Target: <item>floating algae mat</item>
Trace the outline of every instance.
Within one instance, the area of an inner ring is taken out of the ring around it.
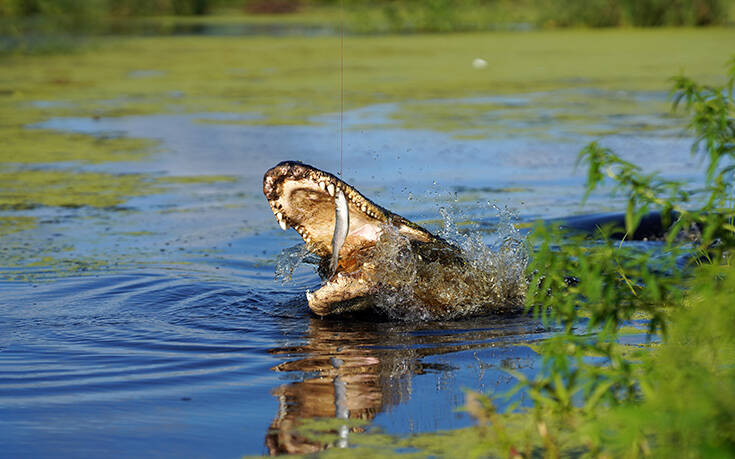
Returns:
[[[232,456],[322,447],[298,426],[303,420],[335,417],[338,405],[350,416],[393,436],[472,426],[475,420],[462,411],[465,388],[496,394],[514,386],[507,368],[532,376],[540,366],[533,344],[552,333],[530,317],[487,317],[457,322],[324,321],[310,317],[303,293],[320,282],[310,265],[296,265],[289,284],[273,278],[278,253],[300,241],[295,232],[281,232],[262,196],[262,173],[280,160],[299,159],[329,171],[338,171],[338,42],[327,37],[151,37],[102,41],[65,55],[3,56],[0,76],[0,324],[0,442],[10,456],[101,455],[113,449],[129,456]],[[683,120],[670,114],[666,105],[667,77],[682,71],[703,81],[721,82],[722,56],[735,36],[730,29],[637,31],[570,31],[345,38],[345,179],[384,206],[439,233],[450,215],[458,231],[497,249],[509,206],[521,222],[585,212],[623,209],[623,204],[597,194],[580,210],[583,177],[572,172],[578,149],[600,136],[622,156],[681,180],[698,180],[700,164],[688,154],[691,140],[681,135]],[[477,70],[470,65],[477,56],[487,60],[488,67]]]

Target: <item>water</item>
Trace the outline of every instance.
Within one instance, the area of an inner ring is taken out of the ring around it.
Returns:
[[[539,362],[528,344],[551,333],[527,316],[481,317],[469,320],[429,322],[319,320],[310,315],[303,292],[320,284],[310,265],[296,266],[289,284],[274,278],[274,267],[280,252],[301,242],[295,231],[281,232],[261,192],[262,173],[281,160],[298,159],[331,172],[338,169],[336,117],[319,117],[321,125],[269,127],[200,122],[228,115],[194,114],[100,119],[52,119],[39,127],[104,135],[125,135],[159,139],[161,151],[143,162],[59,166],[120,173],[151,172],[156,176],[234,175],[234,182],[202,181],[169,186],[157,194],[133,199],[114,209],[35,209],[26,212],[41,219],[39,227],[3,237],[0,280],[0,442],[7,457],[100,456],[111,453],[121,457],[224,457],[316,449],[293,431],[293,422],[313,416],[362,418],[390,433],[402,434],[470,426],[473,421],[461,411],[464,388],[499,394],[514,385],[506,367],[532,374]],[[521,221],[578,214],[584,175],[572,173],[577,151],[599,131],[626,124],[619,114],[565,122],[549,115],[543,100],[579,100],[616,95],[560,92],[517,96],[506,101],[527,111],[510,136],[506,126],[488,128],[483,139],[458,139],[451,133],[405,128],[391,116],[397,105],[380,105],[346,113],[344,179],[380,204],[435,231],[441,230],[442,207],[453,216],[459,232],[500,248],[498,207],[514,209]],[[635,114],[638,121],[654,128],[607,137],[604,143],[648,170],[661,169],[670,177],[693,179],[699,175],[697,161],[689,156],[690,139],[681,136],[676,119]],[[621,210],[619,202],[594,194],[587,211]],[[661,94],[628,94],[633,100],[660,100]],[[581,109],[555,104],[555,110],[572,115]]]

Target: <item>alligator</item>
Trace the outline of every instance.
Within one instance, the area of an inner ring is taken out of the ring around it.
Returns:
[[[458,247],[413,222],[378,205],[335,175],[297,161],[284,161],[264,173],[263,191],[280,226],[284,231],[291,227],[301,236],[308,250],[320,258],[318,272],[324,283],[317,291],[306,293],[309,308],[320,317],[374,310],[394,317],[425,319],[449,319],[493,312],[515,311],[522,307],[526,284],[523,274],[525,260],[503,260],[500,254],[489,263],[477,263]]]

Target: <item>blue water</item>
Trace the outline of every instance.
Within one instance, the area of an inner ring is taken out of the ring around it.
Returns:
[[[184,114],[102,119],[52,119],[38,127],[103,135],[122,135],[158,139],[160,150],[144,161],[95,165],[68,164],[59,166],[119,173],[145,172],[157,177],[225,174],[235,181],[171,185],[152,196],[134,198],[115,209],[36,209],[25,212],[40,218],[39,227],[3,237],[0,279],[0,457],[235,457],[311,447],[292,431],[295,421],[316,417],[334,417],[339,407],[389,433],[401,434],[471,426],[472,419],[460,411],[465,388],[499,395],[514,384],[506,367],[532,375],[539,362],[528,344],[549,334],[531,317],[482,317],[464,321],[433,323],[323,320],[310,316],[303,291],[320,283],[310,266],[298,267],[290,284],[273,278],[277,253],[300,242],[295,231],[281,232],[261,192],[263,172],[281,160],[296,159],[330,171],[338,169],[336,117],[324,115],[315,126],[253,126],[223,123],[238,119],[237,115]],[[380,105],[346,113],[344,178],[373,200],[436,231],[442,206],[475,223],[467,228],[481,232],[487,243],[494,243],[497,207],[514,207],[522,221],[623,208],[619,202],[596,193],[586,208],[578,207],[584,176],[572,171],[577,152],[598,130],[616,129],[634,120],[656,128],[610,135],[603,142],[624,156],[676,178],[698,177],[698,162],[689,155],[690,139],[682,135],[677,121],[663,116],[614,114],[585,122],[565,122],[549,115],[543,101],[555,100],[554,110],[575,113],[586,108],[555,103],[567,99],[629,98],[637,103],[660,102],[661,94],[582,92],[519,95],[506,102],[527,107],[527,120],[514,126],[514,135],[506,134],[507,126],[488,125],[482,139],[462,140],[447,132],[403,128],[390,115],[396,105]]]

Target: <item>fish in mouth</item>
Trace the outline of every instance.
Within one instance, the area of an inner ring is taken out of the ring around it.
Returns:
[[[497,272],[479,272],[473,264],[468,262],[460,249],[416,224],[372,202],[353,187],[332,174],[297,161],[284,161],[269,170],[264,174],[263,191],[280,226],[285,231],[290,227],[297,231],[310,251],[321,258],[318,271],[324,283],[317,291],[306,293],[309,307],[318,316],[327,316],[360,311],[376,307],[376,298],[410,288],[410,295],[401,295],[402,302],[418,306],[417,318],[451,318],[486,312],[486,304],[518,306],[525,292],[524,282],[519,282],[512,293],[488,284],[497,284]],[[385,269],[385,265],[393,265],[394,269]]]

